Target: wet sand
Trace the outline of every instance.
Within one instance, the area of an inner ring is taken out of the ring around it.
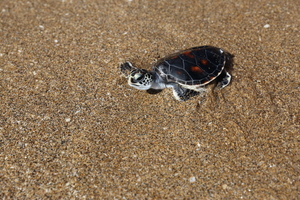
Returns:
[[[6,199],[217,199],[300,199],[299,142],[300,114],[299,33],[300,5],[298,0],[280,1],[166,1],[153,2],[144,0],[88,1],[67,0],[57,1],[13,1],[5,0],[0,2],[0,157],[0,197]],[[151,63],[178,50],[200,45],[211,45],[223,48],[235,56],[231,84],[223,90],[215,90],[209,87],[207,93],[184,102],[174,100],[171,90],[167,89],[154,95],[129,87],[117,66],[127,60],[142,68],[151,69]]]

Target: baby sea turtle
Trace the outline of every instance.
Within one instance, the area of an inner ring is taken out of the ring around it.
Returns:
[[[121,71],[128,79],[128,84],[133,87],[140,90],[161,90],[165,88],[173,88],[173,94],[176,99],[180,101],[184,101],[196,95],[205,90],[204,86],[213,81],[216,80],[220,89],[225,88],[230,82],[231,76],[225,69],[229,62],[231,62],[232,55],[219,48],[211,46],[200,46],[181,51],[163,58],[156,63],[151,72],[144,69],[139,69],[135,67],[128,61],[120,65]]]

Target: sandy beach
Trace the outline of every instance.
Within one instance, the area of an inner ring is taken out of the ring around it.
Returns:
[[[76,0],[18,1],[1,0],[0,5],[0,194],[0,199],[291,199],[300,199],[300,153],[299,148],[300,108],[300,57],[299,53],[300,43],[300,0],[246,1],[199,0],[187,1],[164,0],[160,1],[136,0]],[[125,61],[130,61],[140,68],[150,69],[158,59],[180,50],[203,45],[210,45],[222,48],[234,55],[231,85],[220,91],[210,86],[204,95],[194,97],[187,101],[181,102],[175,100],[169,88],[157,94],[152,94],[129,87],[118,66]]]

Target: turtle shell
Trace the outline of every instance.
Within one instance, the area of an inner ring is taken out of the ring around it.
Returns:
[[[185,85],[205,85],[212,81],[221,74],[224,68],[226,59],[226,54],[222,49],[210,46],[202,46],[198,47],[195,47],[173,54],[162,59],[154,66],[154,70],[168,83],[172,82],[176,82]]]

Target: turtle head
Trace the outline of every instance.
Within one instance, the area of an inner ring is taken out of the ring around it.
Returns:
[[[150,89],[153,83],[153,81],[152,74],[147,71],[148,70],[140,69],[134,69],[136,70],[132,70],[128,78],[128,84],[133,87],[140,90],[146,90]]]
[[[129,62],[124,62],[126,63],[121,64],[120,68],[122,73],[123,73],[128,80],[128,84],[133,87],[140,90],[146,90],[150,89],[153,83],[153,75],[148,71],[143,69],[139,69],[135,67]]]

